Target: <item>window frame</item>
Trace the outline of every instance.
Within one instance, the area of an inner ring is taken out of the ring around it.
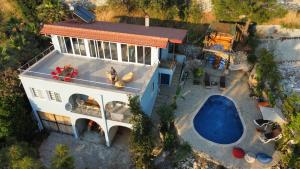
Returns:
[[[47,94],[50,101],[62,102],[62,100],[60,94],[56,92],[52,91],[49,91],[48,89]],[[53,96],[55,97],[53,99],[52,95]],[[53,95],[52,94],[53,92]]]
[[[31,91],[33,97],[35,98],[39,98],[44,99],[43,93],[41,89],[37,89],[37,88],[30,87],[30,91]]]

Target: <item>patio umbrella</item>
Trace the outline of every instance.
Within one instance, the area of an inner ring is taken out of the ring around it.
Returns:
[[[280,109],[275,107],[276,108],[274,108],[259,106],[261,112],[264,120],[268,120],[279,123],[279,124],[286,123],[286,120],[283,115]]]

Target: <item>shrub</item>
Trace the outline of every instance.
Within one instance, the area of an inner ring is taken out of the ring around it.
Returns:
[[[204,74],[204,69],[202,68],[195,68],[193,72],[194,76],[195,77],[199,78],[200,77]]]
[[[60,144],[58,144],[55,149],[55,153],[52,159],[51,164],[51,168],[54,169],[75,169],[74,162],[74,161],[73,157],[69,155],[69,149],[66,145]]]
[[[173,150],[175,148],[176,144],[176,139],[177,141],[176,134],[171,131],[168,131],[167,133],[166,131],[163,142],[163,146],[164,150]]]

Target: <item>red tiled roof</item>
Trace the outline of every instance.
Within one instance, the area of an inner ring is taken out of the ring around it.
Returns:
[[[162,48],[166,48],[168,42],[177,43],[183,43],[187,33],[187,30],[170,28],[159,27],[149,26],[151,27],[146,27],[142,25],[138,25],[119,23],[114,23],[98,21],[89,24],[85,23],[80,23],[72,21],[65,21],[54,24],[45,24],[42,29],[40,33],[51,35],[49,34],[57,35],[75,37],[82,38],[99,40],[116,42],[123,43],[140,45],[157,47]]]

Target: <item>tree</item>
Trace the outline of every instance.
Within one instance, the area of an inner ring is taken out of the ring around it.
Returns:
[[[286,10],[283,9],[277,2],[277,0],[242,0],[244,1],[238,0],[213,0],[214,11],[216,15],[220,20],[233,21],[238,21],[244,16],[250,20],[248,21],[251,21],[259,23],[265,22],[273,18],[280,17],[284,16],[286,14]]]
[[[256,69],[257,78],[258,84],[256,88],[256,90],[259,96],[261,96],[264,90],[267,94],[269,98],[271,104],[274,105],[275,103],[276,98],[281,97],[281,87],[280,85],[281,75],[279,71],[276,63],[274,59],[273,53],[272,53],[266,49],[262,49],[259,53],[259,57],[258,62]]]
[[[129,103],[130,111],[131,111],[133,115],[130,120],[130,122],[132,125],[132,130],[130,138],[130,150],[133,154],[133,158],[136,168],[141,169],[147,169],[152,167],[152,151],[154,146],[152,134],[152,123],[149,117],[145,115],[140,106],[139,97],[137,96],[133,96],[135,97],[130,96],[129,99]]]
[[[0,154],[0,164],[1,164],[0,168],[3,169],[7,168],[14,169],[40,169],[44,168],[40,161],[37,160],[37,154],[38,154],[34,148],[30,147],[27,143],[21,142],[12,145],[8,147],[1,149]]]
[[[14,137],[19,140],[27,140],[27,141],[31,140],[34,134],[37,129],[36,123],[33,121],[32,117],[31,108],[24,91],[20,86],[19,88],[20,82],[18,76],[18,71],[11,69],[13,68],[8,68],[1,72],[0,73],[0,138],[5,139],[9,137]]]
[[[55,149],[55,153],[52,159],[51,164],[51,168],[54,169],[73,169],[75,168],[74,164],[74,160],[72,156],[69,155],[69,149],[66,145],[60,144],[58,144]]]
[[[283,126],[282,125],[283,133],[282,131],[283,137],[283,138],[278,141],[277,144],[277,150],[281,151],[282,157],[280,162],[281,168],[295,168],[299,167],[300,161],[300,99],[299,95],[298,95],[294,93],[287,97],[285,99],[282,106],[282,111],[289,122],[289,123]],[[293,143],[291,144],[292,139]]]
[[[67,13],[69,12],[62,2],[63,1],[57,0],[44,0],[42,4],[37,7],[37,16],[40,21],[44,23],[52,23],[61,21],[67,18],[69,14]]]

